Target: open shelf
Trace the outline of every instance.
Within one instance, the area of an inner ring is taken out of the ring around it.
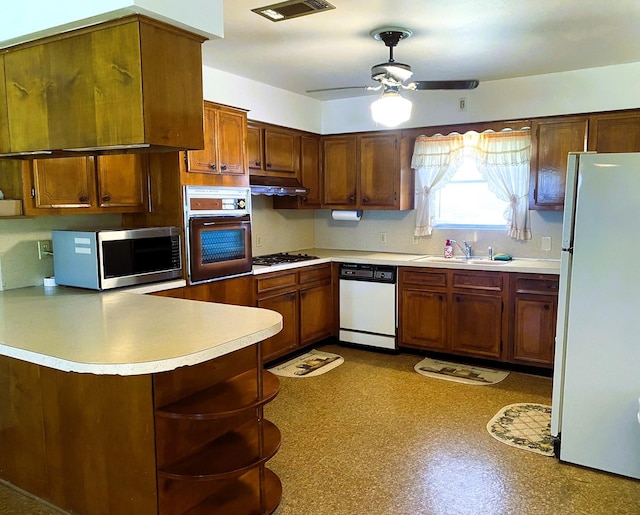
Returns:
[[[251,420],[216,439],[196,452],[166,466],[157,472],[159,477],[177,480],[203,480],[218,479],[242,473],[265,462],[275,455],[280,446],[281,438],[279,429],[272,423],[266,420],[262,420],[263,442],[263,452],[260,454],[259,445],[261,427],[259,421]]]
[[[186,512],[186,515],[209,515],[213,513],[220,515],[225,515],[273,513],[281,501],[282,491],[282,485],[277,475],[265,467],[264,472],[264,487],[265,505],[263,510],[260,501],[260,492],[259,469],[252,470],[238,478],[225,483],[218,493],[214,494],[192,509]]]
[[[273,400],[279,391],[279,379],[269,371],[263,371],[263,395],[259,399],[257,393],[257,375],[255,370],[249,370],[229,380],[198,392],[190,396],[156,410],[158,416],[170,418],[203,420],[227,417],[245,410],[263,405]]]

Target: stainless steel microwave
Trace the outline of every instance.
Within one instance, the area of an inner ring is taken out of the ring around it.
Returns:
[[[142,284],[179,278],[183,278],[181,231],[179,227],[152,227],[148,228],[103,230],[90,231],[58,230],[52,231],[53,256],[54,272],[56,284],[99,290]]]

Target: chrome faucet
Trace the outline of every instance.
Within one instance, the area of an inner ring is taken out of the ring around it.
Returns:
[[[468,243],[467,241],[463,241],[464,249],[456,240],[450,239],[451,243],[453,243],[464,253],[465,259],[471,259],[472,255],[472,247]]]

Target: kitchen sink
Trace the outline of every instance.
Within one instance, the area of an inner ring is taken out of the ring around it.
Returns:
[[[428,262],[456,264],[481,265],[502,265],[508,262],[507,261],[491,260],[484,258],[477,258],[465,259],[464,257],[460,257],[446,258],[438,256],[426,256],[428,257],[419,258],[412,261],[419,262]]]

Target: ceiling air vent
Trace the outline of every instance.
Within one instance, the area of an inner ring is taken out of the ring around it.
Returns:
[[[328,10],[335,9],[335,6],[323,0],[291,0],[270,5],[260,8],[252,9],[253,12],[265,17],[274,22],[281,21],[310,14],[321,12]]]

